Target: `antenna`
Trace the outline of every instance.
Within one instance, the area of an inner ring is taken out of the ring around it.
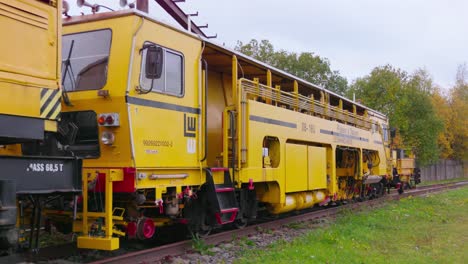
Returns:
[[[100,6],[96,4],[91,4],[89,3],[85,0],[77,0],[77,6],[81,8],[81,7],[85,6],[90,7],[93,13],[95,13],[99,11]]]
[[[66,16],[67,17],[71,17],[68,14],[68,12],[70,8],[70,6],[68,2],[64,0],[62,2],[62,14]]]
[[[133,8],[131,9],[135,8],[135,2],[131,3],[127,3],[129,2],[126,0],[120,0],[119,4],[121,8],[122,7],[123,8],[127,6],[130,8]]]

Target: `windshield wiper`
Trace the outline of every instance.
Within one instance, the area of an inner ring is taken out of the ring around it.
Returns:
[[[67,59],[64,62],[65,70],[64,68],[62,79],[62,86],[63,90],[62,93],[63,99],[66,105],[69,106],[73,106],[71,103],[66,90],[64,86],[65,80],[66,77],[68,72],[70,71],[69,75],[72,91],[75,84],[74,75],[70,60],[71,56],[74,46],[74,41],[76,40],[72,40]]]

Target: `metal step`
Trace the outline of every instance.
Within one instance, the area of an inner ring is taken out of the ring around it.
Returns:
[[[214,206],[214,211],[216,220],[218,224],[222,225],[233,222],[236,218],[239,211],[239,206],[237,201],[235,189],[231,179],[230,174],[229,168],[206,168],[208,190],[213,193],[209,195]],[[213,173],[220,173],[224,173],[224,180],[223,184],[214,184],[213,177]]]

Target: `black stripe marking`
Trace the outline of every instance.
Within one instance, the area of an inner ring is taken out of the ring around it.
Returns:
[[[274,119],[267,118],[253,115],[250,115],[249,120],[254,121],[270,124],[282,126],[292,128],[297,128],[297,124]]]
[[[41,107],[40,110],[41,115],[47,107],[51,102],[54,97],[55,97],[58,92],[58,90],[56,90],[51,93],[51,94]]]
[[[61,103],[61,102],[59,99],[49,112],[46,117],[47,119],[51,119],[52,115],[60,105]]]
[[[184,106],[168,103],[163,102],[155,101],[127,96],[126,99],[127,99],[127,103],[132,104],[150,107],[169,110],[177,111],[186,113],[199,114],[200,114],[200,110],[199,108],[195,108]]]
[[[360,137],[341,133],[328,130],[320,129],[320,133],[330,135],[334,135],[340,137],[353,139],[365,142],[369,142],[369,139]]]
[[[45,88],[42,88],[41,93],[41,99],[42,99],[49,89]]]

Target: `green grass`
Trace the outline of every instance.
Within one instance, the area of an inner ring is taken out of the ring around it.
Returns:
[[[198,234],[192,234],[192,249],[202,255],[214,255],[214,252],[211,252],[210,249],[212,249],[214,246],[210,244],[208,244],[201,238],[200,238]]]
[[[426,186],[436,184],[453,183],[455,182],[468,181],[468,178],[464,178],[462,177],[460,178],[456,178],[444,180],[432,181],[424,181],[424,180],[419,184],[416,186]]]
[[[445,263],[468,263],[468,187],[463,188],[425,197],[407,198],[393,202],[374,210],[369,210],[358,213],[344,212],[336,220],[327,227],[312,230],[290,243],[278,241],[270,245],[268,249],[256,250],[250,250],[241,252],[237,263]]]

